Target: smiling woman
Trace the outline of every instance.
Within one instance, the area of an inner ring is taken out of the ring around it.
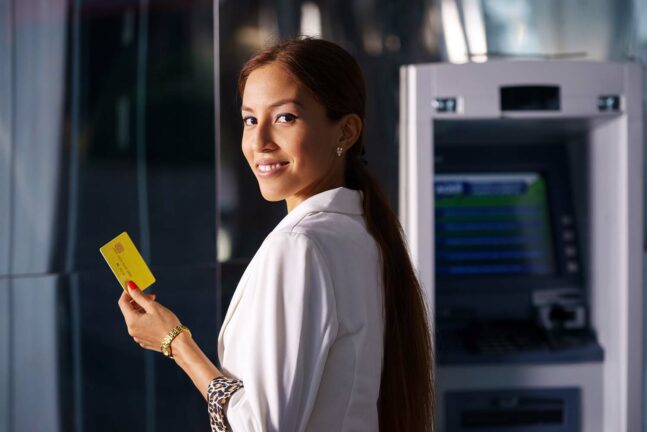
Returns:
[[[143,348],[167,352],[188,375],[207,400],[212,431],[431,431],[433,408],[432,353],[425,304],[407,252],[398,220],[363,162],[363,124],[366,94],[363,76],[354,58],[340,47],[327,41],[306,38],[289,40],[260,52],[245,64],[239,78],[243,129],[242,150],[266,200],[285,200],[289,212],[264,241],[241,278],[220,331],[218,342],[221,371],[205,356],[175,314],[136,289],[131,291],[135,304],[124,295],[120,302],[131,335]]]
[[[323,191],[343,186],[345,161],[340,155],[356,142],[361,132],[362,122],[357,114],[351,113],[336,121],[328,119],[325,108],[305,86],[280,63],[270,63],[251,72],[247,78],[243,95],[242,115],[244,124],[242,144],[244,155],[258,179],[261,192],[264,198],[271,201],[287,200],[288,212],[309,197]]]

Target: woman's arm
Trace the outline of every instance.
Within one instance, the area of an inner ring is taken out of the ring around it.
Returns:
[[[231,395],[243,387],[242,381],[225,377],[208,358],[188,333],[182,331],[171,343],[173,358],[189,377],[207,402],[211,427],[213,432],[231,431],[225,416],[225,407]],[[178,317],[171,311],[155,301],[155,295],[144,295],[133,282],[128,282],[130,296],[123,292],[119,302],[119,306],[124,316],[128,329],[129,335],[143,348],[156,351],[161,351],[161,342],[169,331],[180,324]]]
[[[226,419],[234,431],[254,432],[299,431],[306,430],[316,400],[329,351],[337,336],[338,324],[331,274],[324,258],[315,242],[306,235],[294,232],[275,232],[268,237],[255,257],[245,281],[245,294],[228,324],[226,335],[223,340],[226,347],[222,360],[224,365],[232,368],[245,385],[232,396],[227,406]]]
[[[205,399],[208,401],[208,387],[210,382],[214,379],[223,375],[204,353],[192,337],[187,332],[181,332],[173,341],[171,345],[173,356],[175,361],[189,377]]]
[[[154,300],[154,296],[148,296],[140,291],[133,282],[128,282],[130,297],[123,292],[119,301],[119,306],[124,316],[128,329],[129,335],[143,348],[160,352],[161,342],[168,332],[181,322],[173,312]],[[208,399],[208,386],[211,381],[222,374],[203,352],[197,344],[188,333],[182,332],[173,340],[171,347],[174,359],[179,366],[183,369],[206,400]]]

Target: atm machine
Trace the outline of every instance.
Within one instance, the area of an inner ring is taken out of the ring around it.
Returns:
[[[427,297],[434,334],[437,430],[445,432],[632,432],[641,430],[643,401],[642,296],[643,186],[641,68],[636,64],[577,61],[514,61],[465,64],[426,64],[401,67],[400,214],[413,259]]]

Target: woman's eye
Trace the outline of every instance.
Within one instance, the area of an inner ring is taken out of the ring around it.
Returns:
[[[248,126],[255,125],[257,122],[255,118],[250,116],[248,116],[243,118],[243,122],[245,126]]]
[[[298,118],[297,117],[297,116],[288,113],[284,113],[277,116],[277,122],[280,123],[288,123],[293,121]]]

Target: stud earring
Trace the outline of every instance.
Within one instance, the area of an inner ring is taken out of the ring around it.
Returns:
[[[341,147],[337,147],[336,151],[339,158],[340,156],[341,158],[342,151],[343,153],[343,147],[339,146]]]

